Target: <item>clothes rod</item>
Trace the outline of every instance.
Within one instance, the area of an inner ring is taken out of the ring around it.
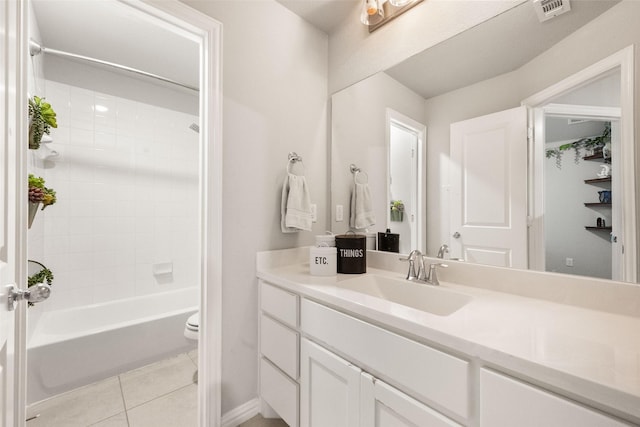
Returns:
[[[174,80],[155,74],[144,71],[123,65],[86,56],[72,53],[50,48],[46,48],[38,44],[38,43],[30,39],[29,48],[30,56],[35,56],[41,53],[81,60],[119,69],[126,71],[172,84],[194,91],[200,91],[197,87],[178,82]]]

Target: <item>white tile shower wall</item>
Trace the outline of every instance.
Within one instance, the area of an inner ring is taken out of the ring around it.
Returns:
[[[199,150],[197,133],[188,127],[199,120],[195,116],[46,80],[46,97],[57,113],[58,128],[51,131],[54,142],[49,146],[60,153],[59,159],[44,161],[31,160],[31,171],[45,178],[47,185],[57,191],[57,203],[39,214],[37,220],[44,224],[43,262],[54,271],[54,291],[46,309],[53,310],[193,286],[197,286],[199,275],[199,211],[198,190]],[[153,264],[173,262],[173,274],[153,275]],[[34,160],[39,153],[31,153]]]

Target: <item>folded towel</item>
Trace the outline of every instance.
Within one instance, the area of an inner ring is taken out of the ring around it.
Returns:
[[[352,190],[350,208],[350,219],[349,224],[352,229],[363,229],[375,225],[375,217],[373,210],[370,192],[368,185],[355,182]]]
[[[283,233],[292,233],[300,230],[311,231],[312,223],[312,216],[309,190],[304,176],[298,176],[288,172],[283,185],[281,205],[281,228]]]

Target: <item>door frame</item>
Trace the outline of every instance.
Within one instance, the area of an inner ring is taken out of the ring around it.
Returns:
[[[201,231],[200,312],[201,324],[199,340],[198,399],[198,415],[199,425],[217,427],[221,422],[222,262],[222,147],[222,24],[211,17],[175,0],[115,0],[179,29],[185,35],[191,37],[200,44],[200,93],[199,97],[200,155],[200,217]],[[17,143],[27,136],[27,107],[28,12],[31,6],[29,0],[21,2],[7,2],[18,5],[15,41],[10,47],[15,47],[16,64],[8,64],[8,73],[15,73],[15,106],[16,116],[12,122],[16,124],[16,141],[15,145],[18,173],[17,186],[18,212],[16,236],[18,243],[19,270],[15,279],[20,283],[26,283],[27,262],[26,243],[26,188],[27,182],[26,145]],[[13,406],[16,416],[14,423],[17,427],[25,426],[26,388],[26,354],[24,350],[16,362],[16,385]],[[20,304],[18,311],[21,315],[16,323],[16,344],[26,348],[26,304]]]
[[[621,200],[622,218],[622,239],[624,250],[622,258],[622,281],[637,282],[638,263],[637,256],[637,227],[635,175],[636,171],[635,161],[634,110],[634,46],[629,46],[608,57],[523,100],[521,104],[529,109],[529,133],[530,137],[529,152],[529,206],[528,210],[529,234],[529,268],[544,271],[544,230],[543,226],[544,204],[544,119],[545,112],[558,110],[559,107],[551,105],[552,101],[558,97],[614,72],[620,72],[621,81],[620,92],[620,173],[622,184],[621,193],[617,198]],[[592,110],[583,107],[583,117],[594,116],[602,118],[608,114],[615,114],[616,111],[599,108]]]
[[[391,171],[390,167],[391,149],[391,129],[392,123],[416,133],[417,137],[417,168],[416,172],[417,182],[416,193],[417,197],[415,209],[416,218],[424,218],[426,210],[426,155],[426,125],[411,118],[390,108],[386,108],[385,133],[385,146],[387,158],[386,167],[386,190],[387,204],[390,200],[390,184],[389,180]],[[414,249],[418,249],[426,253],[426,222],[419,220],[412,222],[416,228],[417,241]],[[386,228],[389,228],[391,223],[390,214],[390,210],[387,205],[386,210]]]

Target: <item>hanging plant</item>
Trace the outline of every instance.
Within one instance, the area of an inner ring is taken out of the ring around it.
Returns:
[[[569,150],[574,150],[574,161],[577,165],[584,156],[582,150],[601,150],[605,145],[611,141],[611,124],[609,121],[606,125],[602,135],[595,137],[581,139],[571,143],[561,145],[556,148],[546,150],[546,158],[555,158],[557,168],[561,170],[562,162],[562,157],[563,153]]]
[[[32,260],[28,260],[28,262],[36,264],[40,266],[41,270],[27,278],[27,282],[28,288],[42,283],[47,283],[47,285],[51,286],[54,278],[53,272],[43,264],[39,262]],[[33,303],[29,302],[28,305],[33,307]]]
[[[42,203],[42,210],[44,210],[47,206],[52,205],[57,201],[56,196],[56,192],[52,189],[45,187],[45,181],[43,178],[34,176],[33,174],[29,174],[29,203]]]
[[[403,215],[405,208],[404,203],[400,200],[392,200],[390,204],[390,208],[391,212],[390,211],[391,221],[393,221],[399,222],[403,221]]]
[[[44,101],[44,98],[33,96],[29,101],[28,105],[29,111],[29,149],[38,149],[43,135],[50,133],[50,128],[57,128],[56,115],[50,104]]]

